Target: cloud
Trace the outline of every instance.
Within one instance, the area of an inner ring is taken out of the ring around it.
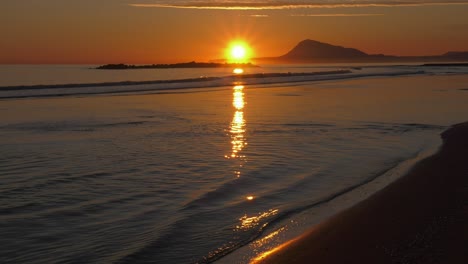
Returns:
[[[346,7],[357,7],[380,6],[390,7],[395,6],[408,6],[431,5],[441,5],[468,4],[468,0],[450,0],[446,1],[440,0],[294,0],[290,1],[282,0],[262,0],[258,1],[248,0],[241,1],[227,0],[157,0],[142,2],[146,0],[141,0],[141,3],[134,3],[129,5],[136,7],[148,7],[171,8],[204,9],[244,10],[263,10],[286,9],[311,8],[323,8]]]
[[[259,18],[265,18],[269,17],[269,15],[261,14],[252,14],[254,15],[249,15],[250,17]]]
[[[289,16],[298,17],[356,17],[375,16],[384,16],[384,14],[375,14],[371,13],[367,14],[363,13],[364,14],[343,13],[339,14],[293,14]]]

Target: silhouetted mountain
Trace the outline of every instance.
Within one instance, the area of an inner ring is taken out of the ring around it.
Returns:
[[[333,59],[340,58],[344,59],[361,58],[365,58],[370,55],[356,49],[337,46],[332,45],[312,40],[307,39],[299,43],[290,51],[286,54],[280,57],[281,58],[287,60],[302,60],[325,59]]]
[[[442,56],[446,58],[450,58],[459,61],[459,60],[468,61],[468,51],[462,52],[458,52],[453,51],[443,54]]]
[[[381,54],[368,54],[357,49],[337,46],[308,39],[298,43],[293,49],[284,55],[278,57],[268,58],[259,58],[255,61],[266,62],[306,63],[331,63],[354,62],[461,62],[468,61],[468,52],[448,52],[442,55],[426,56],[393,56]]]

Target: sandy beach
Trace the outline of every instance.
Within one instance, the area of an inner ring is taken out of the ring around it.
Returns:
[[[338,214],[315,227],[306,234],[260,256],[253,262],[266,263],[468,263],[468,224],[468,164],[467,160],[468,148],[468,122],[453,126],[441,135],[444,143],[438,153],[420,162],[406,175],[364,201]]]

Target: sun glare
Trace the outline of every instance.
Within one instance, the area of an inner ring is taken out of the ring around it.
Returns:
[[[242,42],[232,42],[227,49],[226,54],[227,58],[230,63],[247,63],[251,54],[251,51],[249,47],[246,43]]]
[[[244,47],[240,45],[237,45],[232,48],[231,54],[234,59],[244,59],[246,54],[246,51]]]

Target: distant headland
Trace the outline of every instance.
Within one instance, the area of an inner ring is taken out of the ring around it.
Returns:
[[[381,54],[368,54],[358,49],[332,45],[330,44],[308,39],[307,39],[300,42],[292,49],[287,53],[281,56],[273,57],[255,58],[254,61],[262,63],[346,63],[350,62],[369,63],[412,63],[423,62],[434,63],[457,62],[468,62],[468,51],[451,51],[443,54],[423,56],[396,56]]]
[[[308,39],[300,42],[287,53],[276,57],[267,57],[253,58],[253,61],[260,64],[283,63],[289,64],[302,63],[424,63],[424,66],[461,66],[465,67],[467,66],[459,63],[468,63],[468,51],[450,51],[443,54],[423,56],[399,56],[380,54],[368,54],[358,49],[339,46]],[[97,67],[95,69],[110,70],[147,69],[195,68],[249,68],[260,67],[251,63],[226,63],[224,58],[208,62],[195,62],[195,61],[171,64],[130,65],[126,64],[108,64]]]
[[[193,61],[192,62],[169,64],[161,64],[139,65],[117,64],[108,64],[96,67],[95,69],[112,70],[140,69],[160,69],[183,68],[249,68],[260,67],[251,63],[227,63],[197,62]]]

